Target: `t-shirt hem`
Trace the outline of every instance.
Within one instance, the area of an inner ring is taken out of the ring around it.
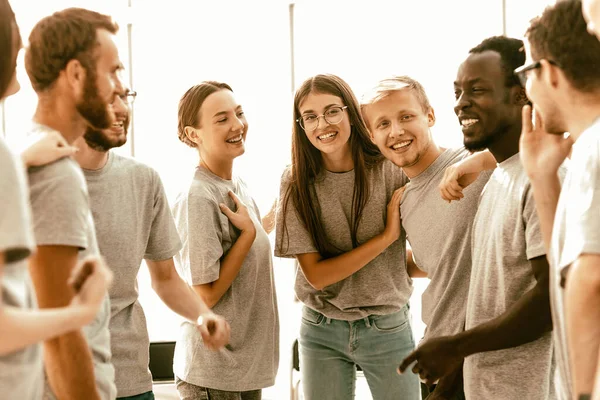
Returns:
[[[151,261],[161,261],[170,259],[177,255],[180,250],[181,250],[182,246],[181,244],[171,248],[170,250],[152,254],[148,254],[144,255],[144,259],[150,260]]]
[[[152,384],[147,384],[144,386],[139,386],[134,389],[130,388],[126,390],[122,390],[117,388],[117,398],[135,396],[143,394],[153,390]]]
[[[69,246],[76,247],[80,249],[86,249],[88,246],[87,237],[70,237],[66,238],[46,237],[48,238],[36,236],[36,246],[47,246],[52,245],[65,246]]]
[[[544,247],[543,246],[540,248],[535,248],[531,250],[528,249],[527,252],[527,260],[531,260],[538,257],[544,256],[546,255],[546,251]]]
[[[270,378],[258,381],[255,383],[251,383],[243,384],[238,381],[224,381],[222,377],[220,378],[216,377],[212,378],[201,377],[197,378],[188,376],[187,377],[183,377],[178,374],[175,375],[182,380],[193,385],[226,391],[244,391],[259,390],[275,385],[275,378]]]
[[[600,254],[600,243],[593,243],[587,242],[589,243],[584,243],[580,251],[579,251],[567,260],[561,262],[559,266],[559,271],[563,270],[569,266],[574,262],[583,254]]]

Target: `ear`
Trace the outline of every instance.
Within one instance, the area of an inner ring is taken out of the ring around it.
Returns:
[[[202,141],[197,129],[191,126],[186,126],[184,129],[184,133],[185,133],[188,139],[197,145],[201,145]]]
[[[547,60],[543,59],[539,61],[542,63],[542,79],[544,79],[546,84],[550,85],[553,89],[558,89],[559,86],[565,85],[570,85],[569,80],[565,76],[562,70],[558,67],[550,63]]]
[[[75,59],[71,59],[67,64],[63,72],[69,85],[77,90],[83,91],[83,87],[85,80],[87,72],[79,60]]]
[[[433,127],[435,124],[436,120],[435,113],[433,108],[430,108],[427,114],[428,122],[428,127]]]
[[[513,90],[512,96],[513,100],[516,105],[523,106],[529,104],[529,100],[527,96],[525,88],[522,87],[518,85],[517,85],[513,87],[512,92]]]

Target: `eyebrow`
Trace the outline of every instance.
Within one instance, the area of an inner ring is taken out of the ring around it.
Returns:
[[[414,114],[415,112],[414,110],[408,109],[402,109],[395,114]],[[390,119],[386,116],[380,116],[375,120],[373,125],[375,126],[385,119]]]
[[[333,104],[328,104],[324,109],[326,110],[330,108],[336,106],[336,107],[340,107],[342,106],[336,103],[331,103]],[[315,113],[315,111],[311,109],[307,110],[306,109],[303,113],[302,111],[302,115],[309,113]]]
[[[213,118],[220,116],[226,115],[230,112],[226,111],[220,111],[213,115]],[[243,106],[239,105],[235,108],[236,111],[242,109],[242,107]]]
[[[472,84],[482,82],[486,82],[486,80],[482,78],[475,78],[470,80],[469,80],[465,83],[470,84]],[[455,81],[454,84],[454,86],[459,86],[459,82]]]

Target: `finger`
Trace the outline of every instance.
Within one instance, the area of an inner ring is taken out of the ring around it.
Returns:
[[[417,360],[418,356],[418,351],[415,350],[405,358],[398,368],[399,373],[402,374],[411,364]]]
[[[81,262],[77,265],[70,278],[69,283],[76,293],[80,291],[86,280],[95,272],[97,260],[93,259],[86,259]]]
[[[73,155],[77,152],[77,148],[70,146],[59,146],[56,150],[57,155],[62,158],[63,157],[68,157]]]
[[[230,190],[228,193],[230,197],[231,197],[235,204],[237,208],[238,209],[239,209],[241,204],[241,200],[239,198],[234,192]]]
[[[230,219],[236,214],[228,207],[228,206],[223,203],[222,202],[219,206],[222,212]]]
[[[534,115],[533,120],[533,125],[536,130],[538,129],[543,130],[543,120],[540,113],[535,109],[533,111]]]
[[[528,133],[532,131],[533,129],[532,114],[532,110],[530,105],[525,105],[522,109],[522,132],[524,133]]]

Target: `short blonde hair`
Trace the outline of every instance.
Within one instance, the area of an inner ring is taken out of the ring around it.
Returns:
[[[432,109],[428,98],[423,87],[419,82],[412,78],[404,75],[405,76],[393,76],[380,81],[371,89],[362,96],[360,104],[362,116],[369,125],[364,111],[366,106],[371,105],[381,100],[394,92],[402,90],[410,90],[414,93],[424,112],[428,112]]]

